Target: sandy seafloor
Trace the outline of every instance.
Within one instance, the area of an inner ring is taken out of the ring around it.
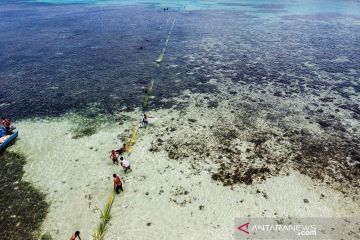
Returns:
[[[334,189],[339,186],[334,183],[329,184],[300,173],[290,157],[285,156],[286,160],[279,173],[276,171],[266,174],[266,180],[258,180],[256,174],[252,184],[232,184],[224,187],[221,181],[215,181],[210,177],[227,158],[217,161],[222,152],[216,149],[216,145],[224,146],[222,141],[218,142],[216,137],[212,138],[211,126],[221,126],[236,122],[237,114],[242,114],[243,108],[232,114],[230,105],[237,101],[237,96],[226,100],[226,93],[219,94],[219,106],[215,108],[208,108],[206,94],[191,94],[187,90],[177,101],[190,104],[180,111],[175,109],[157,110],[148,114],[160,118],[157,122],[145,129],[140,129],[139,138],[132,153],[128,157],[134,171],[124,175],[123,171],[108,159],[109,151],[119,145],[121,139],[127,139],[132,123],[138,121],[141,115],[140,111],[119,114],[119,119],[127,120],[121,125],[110,123],[100,128],[96,134],[73,140],[70,133],[75,126],[68,121],[74,118],[71,114],[63,118],[46,120],[17,122],[17,127],[22,130],[21,136],[12,150],[22,150],[29,160],[25,167],[26,179],[38,186],[47,194],[47,199],[50,203],[50,210],[41,230],[51,234],[54,239],[65,239],[73,229],[81,229],[84,239],[89,239],[99,219],[100,212],[112,189],[111,176],[114,172],[123,176],[125,192],[116,197],[112,210],[113,217],[105,239],[231,239],[234,225],[234,217],[277,217],[281,218],[310,217],[357,217],[360,209],[358,189],[342,187],[344,193]],[[247,162],[247,156],[257,149],[251,141],[246,138],[248,131],[244,130],[235,137],[236,146],[240,149],[240,153],[236,153],[244,163],[254,167],[259,165],[255,163]],[[321,135],[323,130],[316,124],[302,123],[303,117],[300,113],[288,117],[287,123],[310,131],[317,135]],[[251,131],[265,132],[274,130],[270,123],[258,117],[253,120],[255,126]],[[288,145],[292,144],[285,140],[279,144],[268,143],[268,148],[278,152],[271,154],[280,156],[288,151]],[[189,148],[178,152],[182,157],[178,158],[169,155],[172,141],[176,141],[180,148]],[[198,156],[197,143],[211,152],[209,157]],[[276,101],[286,108],[295,101],[279,103],[277,99],[268,96],[267,101]],[[348,121],[354,127],[358,127],[358,122]],[[247,90],[233,87],[240,93]],[[304,162],[306,168],[312,168],[311,164]],[[230,169],[237,166],[236,162],[231,164]],[[285,134],[280,130],[276,130],[279,135]],[[336,238],[336,232],[329,235]],[[189,155],[184,157],[181,153]]]
[[[64,35],[75,36],[76,41],[88,41],[84,48],[73,46],[69,49],[52,49],[52,45],[45,47],[60,53],[55,57],[41,61],[42,51],[33,59],[31,49],[28,53],[35,67],[25,62],[14,68],[15,60],[1,70],[2,78],[19,79],[28,73],[35,79],[43,77],[37,84],[27,83],[33,95],[39,87],[43,91],[36,102],[12,99],[28,94],[27,90],[6,97],[1,109],[10,110],[15,114],[25,105],[25,112],[15,124],[20,133],[18,140],[8,150],[24,154],[27,159],[24,178],[44,192],[50,205],[49,212],[41,228],[41,233],[49,233],[53,239],[68,239],[75,230],[81,230],[82,239],[90,239],[99,220],[100,212],[112,190],[112,174],[117,173],[123,178],[125,192],[117,196],[113,204],[111,221],[105,239],[231,239],[234,232],[234,219],[238,217],[359,217],[360,208],[359,179],[360,154],[359,149],[360,113],[359,56],[360,20],[358,16],[330,13],[299,15],[291,14],[277,18],[268,17],[269,14],[285,11],[280,5],[262,6],[256,16],[230,10],[226,16],[222,10],[206,11],[174,12],[164,17],[156,17],[157,24],[164,23],[153,40],[147,31],[148,42],[164,41],[172,18],[177,20],[159,76],[145,73],[154,67],[149,56],[156,58],[163,44],[154,47],[144,45],[152,54],[145,53],[141,67],[130,66],[127,73],[142,71],[130,87],[126,85],[129,75],[122,78],[120,72],[113,78],[111,59],[101,62],[92,54],[88,63],[82,64],[80,57],[86,58],[86,54],[79,56],[79,64],[52,66],[57,74],[54,79],[46,80],[48,76],[39,70],[49,60],[62,62],[59,54],[66,59],[71,51],[85,51],[112,54],[105,46],[97,46],[86,37],[92,26],[86,25],[86,30],[73,35],[65,29]],[[149,115],[159,117],[155,124],[139,130],[139,137],[132,153],[128,155],[133,171],[126,174],[109,159],[110,150],[119,147],[129,136],[132,123],[140,120],[144,82],[137,82],[143,78],[155,79],[153,97],[150,101]],[[85,103],[92,104],[109,90],[105,84],[116,90],[103,99],[98,107],[107,111],[82,119]],[[85,81],[78,85],[72,74],[86,72],[97,61],[103,68],[92,71],[93,83]],[[85,124],[97,129],[93,135],[74,138],[74,131]],[[92,12],[97,26],[98,14],[116,13],[108,5],[104,11]],[[136,63],[137,52],[123,53],[131,64]],[[105,26],[103,38],[111,39],[112,35]],[[151,14],[146,11],[148,28],[152,27]],[[75,7],[73,11],[81,16],[86,10]],[[51,34],[47,35],[46,28],[42,39],[53,39]],[[114,40],[107,43],[112,47],[120,43]],[[125,61],[118,53],[117,64]],[[141,25],[141,19],[137,16],[135,26]],[[58,83],[59,79],[67,79],[65,84]],[[61,13],[66,12],[66,7],[59,7]],[[130,100],[132,108],[124,109]],[[38,72],[26,72],[33,67]],[[60,14],[53,10],[53,18]],[[31,118],[31,109],[37,110]],[[329,236],[337,238],[336,231]],[[83,107],[77,112],[76,105]],[[10,49],[6,54],[11,59]],[[86,15],[81,21],[86,22]]]
[[[125,192],[116,197],[112,210],[113,217],[106,238],[111,239],[230,239],[233,233],[234,218],[239,217],[353,217],[358,215],[360,209],[359,202],[336,191],[322,183],[289,168],[286,173],[271,177],[263,182],[250,185],[241,184],[226,188],[219,182],[213,181],[207,169],[213,172],[216,168],[209,157],[201,160],[198,173],[194,173],[189,160],[184,159],[180,161],[170,159],[164,151],[153,153],[149,151],[157,136],[172,137],[162,130],[170,126],[177,128],[176,132],[184,136],[181,140],[191,142],[191,136],[200,128],[203,132],[202,126],[191,126],[186,119],[199,119],[199,112],[209,112],[201,107],[192,107],[177,121],[172,119],[179,119],[179,115],[178,111],[162,110],[152,113],[160,118],[155,125],[141,130],[141,134],[134,150],[129,157],[133,171],[124,175],[122,170],[108,159],[109,151],[119,144],[118,136],[130,128],[131,122],[122,126],[108,126],[92,136],[74,140],[69,133],[72,127],[68,120],[62,119],[50,121],[18,122],[17,127],[22,130],[22,135],[12,150],[20,149],[29,159],[25,167],[26,179],[34,183],[47,194],[47,199],[50,203],[50,210],[41,230],[51,233],[53,239],[64,239],[75,229],[81,229],[84,239],[89,239],[99,219],[100,212],[112,189],[111,175],[115,172],[123,177]],[[210,126],[220,117],[227,116],[218,111],[211,111],[207,118],[201,118],[201,125]],[[139,116],[139,112],[128,114],[135,119]],[[47,138],[42,138],[45,133]],[[308,204],[303,200],[308,199]],[[34,132],[34,128],[39,130]]]

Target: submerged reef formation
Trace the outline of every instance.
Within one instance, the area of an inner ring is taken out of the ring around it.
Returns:
[[[232,19],[213,13],[213,17],[220,21],[211,25],[212,34],[196,40],[190,38],[185,40],[194,53],[182,56],[189,69],[188,78],[201,75],[203,79],[196,86],[177,98],[172,98],[174,110],[182,110],[157,134],[159,138],[153,141],[150,151],[165,151],[172,160],[188,162],[196,175],[205,169],[209,171],[213,180],[219,181],[225,186],[236,184],[250,184],[264,181],[271,176],[288,173],[290,169],[294,169],[355,199],[359,199],[360,175],[360,113],[359,108],[360,90],[358,82],[360,58],[353,53],[359,46],[356,40],[359,34],[353,32],[360,27],[354,23],[358,18],[328,15],[283,17],[280,25],[270,21],[264,21],[262,26],[244,35],[232,33],[244,32],[245,28],[231,23]],[[216,90],[209,94],[205,92],[198,94],[196,89],[208,85],[216,86]],[[324,26],[331,20],[332,31],[319,30],[319,26]],[[238,17],[248,22],[256,22],[260,19],[251,19],[240,13]],[[199,28],[195,31],[201,36],[203,29]],[[230,28],[222,28],[228,20]],[[197,23],[195,28],[206,23]],[[305,24],[294,24],[302,21]],[[286,36],[286,41],[280,39]]]
[[[325,130],[323,125],[315,120],[325,118],[322,112],[313,121],[307,122],[307,117],[301,114],[293,116],[289,120],[285,120],[283,116],[288,109],[277,106],[266,106],[257,101],[251,104],[242,100],[237,103],[219,100],[220,109],[214,110],[201,107],[184,111],[158,131],[157,139],[153,141],[150,151],[154,152],[161,151],[166,151],[169,158],[178,161],[185,161],[191,166],[194,174],[199,174],[204,169],[208,170],[213,180],[222,182],[223,186],[230,186],[237,183],[247,185],[264,181],[269,177],[281,174],[287,174],[289,169],[293,169],[314,179],[324,183],[346,194],[355,193],[351,196],[358,196],[360,169],[360,141],[358,135],[345,127],[335,118]],[[264,111],[269,108],[274,110],[268,113]],[[232,108],[236,105],[237,111]],[[192,106],[196,103],[188,103]],[[294,121],[298,117],[298,122]]]
[[[101,106],[98,104],[93,104],[80,112],[71,112],[65,115],[72,123],[71,135],[73,139],[77,139],[96,134],[100,129],[113,123],[116,121],[119,122],[120,118],[119,120],[115,115],[104,114],[101,110]]]
[[[71,111],[77,113],[91,109],[74,120],[70,137],[77,139],[95,134],[105,121],[115,121],[120,125],[131,120],[128,116],[116,116],[120,112],[130,112],[142,105],[143,110],[163,110],[169,113],[157,122],[156,129],[146,128],[156,134],[149,151],[166,153],[170,161],[176,161],[189,167],[192,175],[207,173],[214,183],[231,188],[236,184],[248,185],[260,183],[274,176],[285,175],[294,170],[310,177],[317,183],[326,184],[359,202],[360,172],[360,105],[359,65],[360,33],[359,19],[349,16],[326,15],[316,16],[289,16],[272,19],[235,11],[208,11],[172,12],[178,20],[171,39],[172,47],[165,59],[160,55],[161,69],[154,68],[153,61],[163,43],[163,36],[168,33],[169,20],[161,14],[144,9],[117,7],[105,7],[100,11],[90,6],[84,11],[81,5],[68,8],[57,6],[56,11],[46,5],[30,7],[25,5],[19,9],[2,12],[0,20],[13,22],[0,25],[0,29],[6,38],[1,41],[0,49],[6,61],[0,67],[3,90],[0,107],[2,111],[16,119],[40,116],[58,116]],[[25,157],[9,152],[0,156],[1,194],[0,239],[32,239],[37,237],[37,231],[47,212],[47,205],[42,194],[22,179]],[[183,207],[195,201],[194,191],[177,185],[171,190],[170,203]],[[98,235],[102,237],[110,218],[110,203],[102,215],[103,220],[98,226]],[[283,8],[277,5],[262,5],[257,8],[261,13],[282,12]],[[118,135],[119,140],[126,142],[129,131]],[[137,133],[133,131],[130,146],[137,140]],[[200,203],[199,211],[205,211],[209,208]],[[267,198],[266,194],[258,189],[257,193]],[[146,226],[153,227],[152,222],[147,222]],[[43,239],[52,237],[44,234]]]
[[[21,240],[38,239],[39,235],[38,231],[48,211],[48,204],[45,200],[45,196],[41,192],[28,182],[22,180],[23,175],[24,173],[23,166],[26,162],[25,157],[19,154],[7,151],[0,154],[0,210],[1,214],[0,219],[0,239],[4,240],[17,239]]]

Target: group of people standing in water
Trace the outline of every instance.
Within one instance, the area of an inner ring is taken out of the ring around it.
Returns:
[[[112,150],[110,155],[109,157],[115,165],[120,165],[124,170],[125,175],[128,171],[132,171],[129,161],[125,158],[124,158],[123,154],[128,151],[126,143],[123,143],[123,144],[120,148],[116,150]],[[122,191],[123,191],[123,183],[122,179],[118,175],[114,173],[113,176],[113,187],[114,191],[118,194]],[[140,124],[141,127],[145,127],[145,129],[149,122],[149,118],[154,118],[148,116],[144,113],[143,119],[142,120]],[[78,239],[81,240],[80,235],[80,231],[76,231],[69,240],[74,240]]]
[[[113,164],[115,164],[119,165],[123,167],[125,173],[129,170],[131,171],[130,165],[128,160],[121,156],[122,153],[126,152],[126,144],[122,144],[124,145],[118,150],[112,150],[110,157],[110,158],[113,162]]]
[[[109,158],[112,160],[113,164],[120,165],[124,170],[124,172],[126,175],[127,171],[132,171],[130,165],[129,161],[122,156],[127,150],[126,144],[124,143],[121,148],[120,148],[117,150],[112,150]],[[118,194],[120,193],[119,190],[123,191],[122,184],[122,182],[119,176],[117,176],[114,172],[113,176],[114,186],[114,191]]]
[[[126,144],[125,143],[117,150],[112,150],[110,156],[108,157],[112,160],[113,164],[120,165],[124,170],[125,175],[128,171],[132,171],[129,161],[122,156],[123,154],[124,153],[128,151]],[[120,193],[119,190],[123,191],[122,182],[121,178],[117,175],[114,172],[113,177],[114,187],[114,191],[118,194]],[[141,123],[140,124],[141,127],[145,127],[145,129],[149,122],[149,118],[154,118],[147,116],[145,112]]]

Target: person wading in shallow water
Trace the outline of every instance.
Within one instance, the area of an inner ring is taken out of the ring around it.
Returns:
[[[120,157],[121,163],[120,161],[120,165],[123,167],[125,174],[126,174],[128,170],[132,171],[130,167],[130,165],[128,161],[129,160],[127,160],[122,157]]]
[[[119,190],[123,191],[122,185],[122,181],[121,181],[120,177],[115,174],[113,174],[114,188],[114,192],[115,190],[118,195],[120,193]]]
[[[110,157],[110,158],[113,162],[114,164],[118,164],[119,163],[115,150],[112,150]]]
[[[80,231],[76,231],[72,236],[70,239],[71,240],[76,240],[78,238],[80,240],[81,240],[80,235]]]
[[[153,117],[147,116],[144,112],[144,116],[142,122],[144,127],[146,128],[146,126],[147,126],[149,122],[149,118],[155,118]]]

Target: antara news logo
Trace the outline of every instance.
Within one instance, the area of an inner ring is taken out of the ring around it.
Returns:
[[[316,236],[316,231],[317,229],[315,225],[295,224],[278,224],[264,223],[260,224],[250,223],[250,219],[248,221],[240,225],[238,225],[236,230],[244,236],[253,237],[255,234],[257,237],[261,237],[263,233],[269,237],[269,233],[282,235],[284,234],[288,236],[289,233],[294,234],[298,236]]]

